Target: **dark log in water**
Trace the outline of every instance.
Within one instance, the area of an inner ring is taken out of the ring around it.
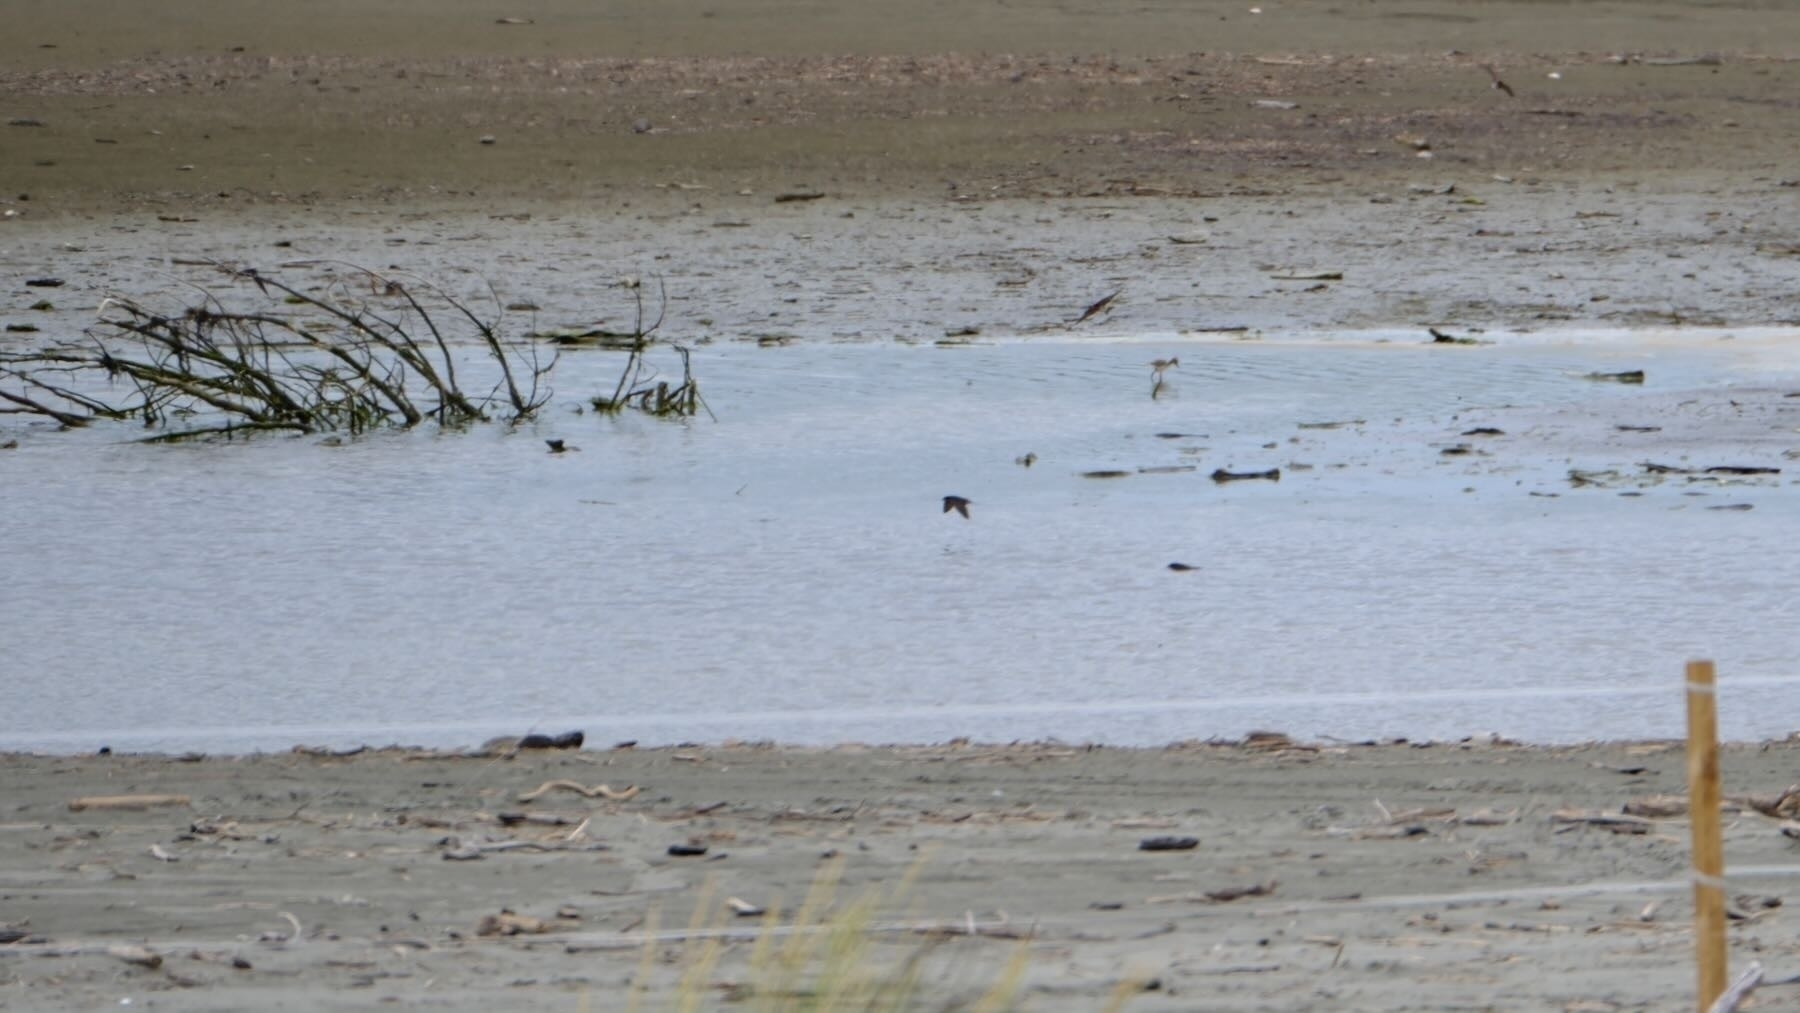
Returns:
[[[1222,468],[1214,471],[1211,475],[1212,480],[1222,484],[1227,482],[1245,480],[1256,480],[1279,481],[1281,473],[1279,468],[1272,468],[1264,471],[1244,472],[1233,472]]]

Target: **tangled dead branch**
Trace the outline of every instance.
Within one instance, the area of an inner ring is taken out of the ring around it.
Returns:
[[[100,418],[141,420],[146,427],[167,429],[156,440],[260,430],[363,432],[381,426],[413,427],[429,420],[448,426],[498,418],[512,423],[529,419],[551,399],[547,382],[557,356],[543,360],[532,342],[508,340],[465,302],[428,283],[406,282],[357,267],[355,276],[369,284],[365,294],[340,281],[319,294],[252,269],[217,266],[240,289],[256,288],[250,306],[229,305],[213,290],[203,288],[200,302],[176,313],[163,313],[129,299],[111,298],[102,304],[100,322],[79,342],[0,358],[0,397],[0,412],[38,414],[72,427]],[[459,371],[480,376],[482,387],[472,391]]]
[[[627,408],[634,408],[659,417],[691,417],[704,410],[711,414],[700,395],[698,384],[693,375],[689,349],[679,344],[670,344],[682,360],[681,380],[673,385],[667,380],[661,380],[645,360],[645,353],[654,341],[654,334],[661,326],[666,315],[667,295],[660,282],[657,316],[647,324],[641,284],[637,278],[626,278],[620,284],[632,292],[636,306],[636,317],[629,343],[616,343],[612,346],[628,351],[628,360],[611,395],[595,395],[589,402],[596,410],[606,414],[616,414]]]

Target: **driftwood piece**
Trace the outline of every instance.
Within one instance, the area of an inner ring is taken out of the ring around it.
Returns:
[[[496,814],[496,818],[504,826],[511,826],[519,824],[526,824],[556,826],[573,825],[586,821],[577,817],[563,814],[511,812],[505,811]]]
[[[1776,818],[1792,819],[1800,816],[1800,785],[1791,786],[1775,796],[1742,796],[1735,799],[1764,815]]]
[[[1154,896],[1146,899],[1145,904],[1156,904],[1182,902],[1226,903],[1247,897],[1273,895],[1278,884],[1272,880],[1266,883],[1259,883],[1227,887],[1196,893]]]
[[[483,917],[477,927],[477,936],[510,936],[526,934],[544,934],[554,931],[558,926],[554,921],[518,914],[509,910],[503,910],[497,914],[491,914]]]
[[[1681,817],[1688,814],[1688,802],[1686,796],[1676,795],[1656,795],[1627,801],[1622,808],[1623,814],[1651,819]]]
[[[1200,842],[1199,838],[1190,836],[1155,836],[1142,839],[1138,846],[1139,850],[1148,851],[1183,851],[1196,849]]]
[[[116,945],[108,947],[107,955],[126,963],[151,969],[161,968],[164,957],[146,947],[137,945]]]
[[[523,793],[517,797],[517,801],[524,803],[531,802],[554,791],[572,791],[588,798],[602,798],[612,801],[623,801],[636,797],[642,789],[636,785],[620,790],[611,789],[606,783],[589,787],[572,780],[559,779],[547,781],[531,791]]]
[[[1261,471],[1235,472],[1221,468],[1215,470],[1210,476],[1213,481],[1221,484],[1234,481],[1249,480],[1255,480],[1280,481],[1280,468],[1273,468]]]
[[[559,841],[512,840],[465,842],[456,838],[448,838],[442,842],[445,846],[439,857],[446,861],[472,861],[481,859],[485,854],[512,851],[554,852],[577,851],[581,852],[610,850],[609,846],[599,842],[581,842],[574,839],[576,835],[571,834]]]
[[[586,737],[582,731],[577,730],[557,735],[529,734],[520,738],[516,747],[521,750],[536,749],[580,749]],[[555,452],[562,441],[554,441],[552,449]],[[563,447],[562,449],[579,449]]]
[[[136,811],[156,807],[191,806],[192,800],[189,795],[167,794],[137,794],[139,795],[92,796],[73,799],[67,804],[70,811],[103,810]]]
[[[1726,989],[1708,1008],[1708,1013],[1733,1013],[1746,998],[1763,982],[1764,971],[1759,961],[1753,961]]]
[[[1551,814],[1552,823],[1566,824],[1570,827],[1581,825],[1593,826],[1620,834],[1647,834],[1654,824],[1652,820],[1638,816],[1589,811],[1564,808]]]

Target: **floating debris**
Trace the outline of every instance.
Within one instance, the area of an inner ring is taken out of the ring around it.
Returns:
[[[1434,327],[1428,327],[1428,331],[1434,344],[1444,344],[1468,346],[1479,345],[1485,343],[1477,339],[1468,337],[1458,337]]]
[[[544,750],[553,749],[579,749],[584,741],[584,732],[578,730],[556,735],[530,734],[520,737],[516,747],[521,750],[536,749]],[[561,444],[562,440],[548,442]],[[559,452],[553,448],[553,452]]]
[[[651,341],[648,335],[630,331],[615,330],[601,326],[557,329],[529,333],[527,337],[567,346],[588,346],[612,349],[634,349]]]
[[[1584,375],[1585,379],[1601,382],[1612,382],[1624,384],[1644,384],[1647,375],[1643,369],[1608,373],[1604,372],[1592,372]]]
[[[1211,473],[1211,477],[1214,482],[1222,484],[1228,482],[1246,480],[1256,480],[1279,481],[1281,473],[1279,468],[1272,468],[1264,471],[1244,472],[1234,472],[1221,468]]]

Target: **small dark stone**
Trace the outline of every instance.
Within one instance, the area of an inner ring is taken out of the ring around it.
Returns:
[[[674,844],[669,846],[667,852],[670,856],[681,857],[695,857],[705,855],[709,848],[703,844]]]
[[[530,734],[521,738],[516,746],[520,749],[580,749],[584,740],[584,733],[578,730],[558,735]]]

